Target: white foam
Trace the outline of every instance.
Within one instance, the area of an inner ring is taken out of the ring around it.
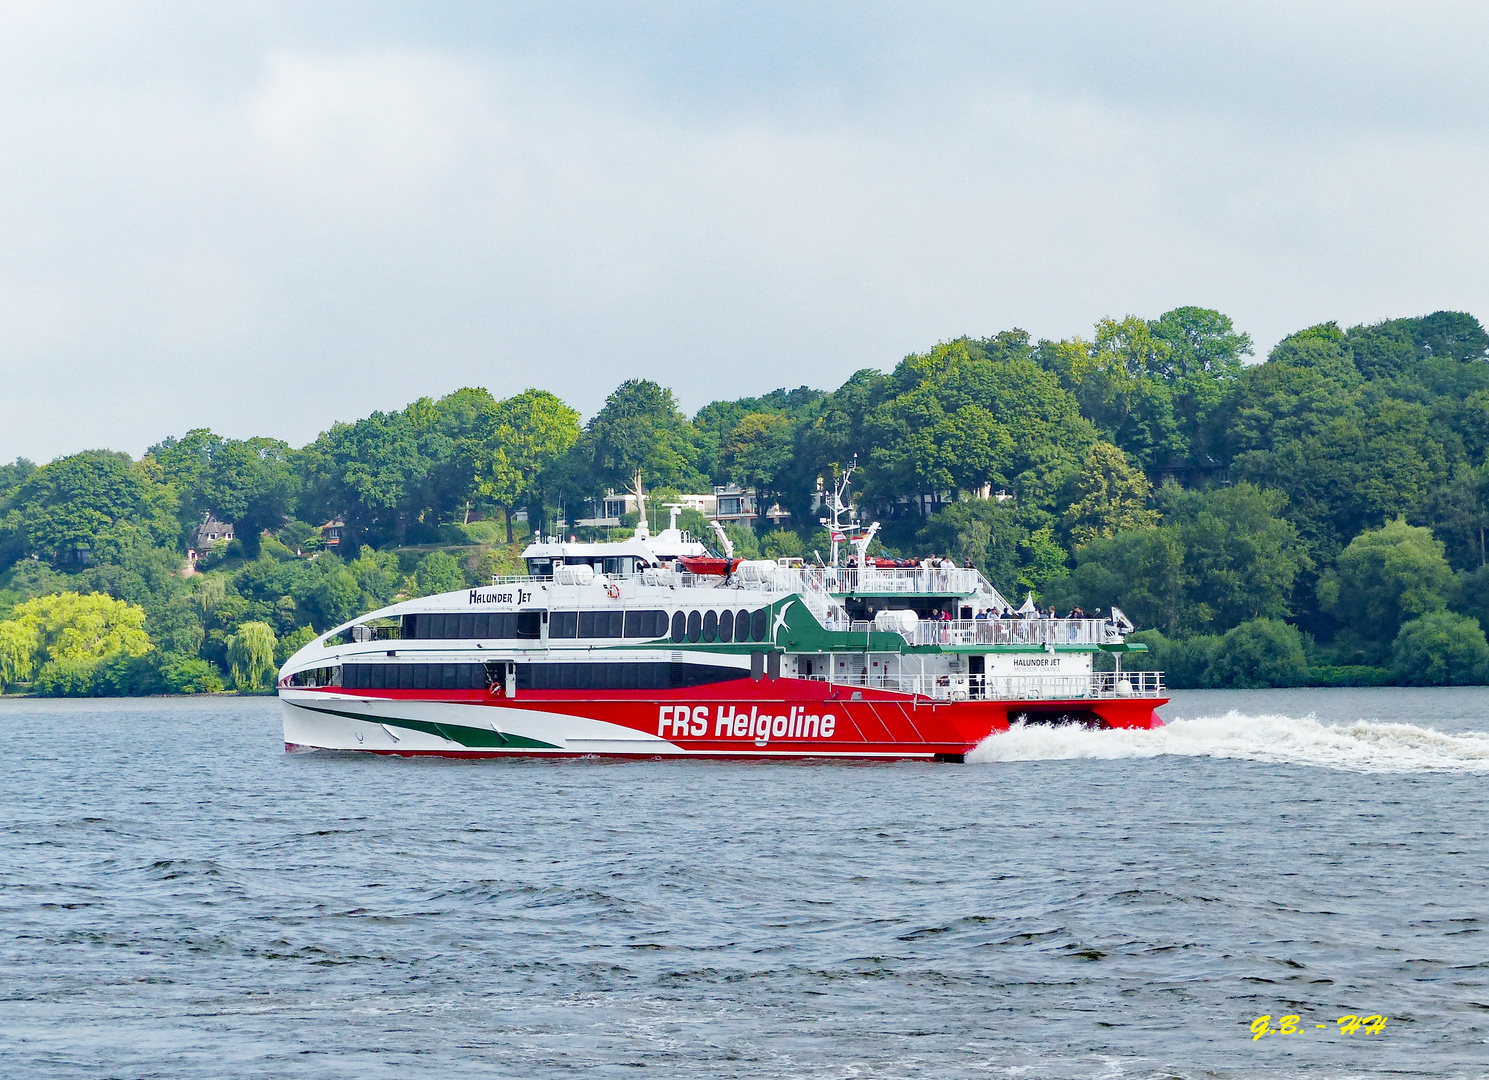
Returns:
[[[1076,726],[1016,725],[1007,732],[990,735],[966,759],[978,763],[1039,760],[1148,758],[1168,755],[1214,757],[1370,772],[1416,772],[1434,770],[1489,772],[1489,732],[1445,733],[1414,725],[1361,720],[1346,724],[1322,723],[1313,715],[1301,718],[1278,715],[1244,715],[1233,710],[1224,715],[1175,720],[1155,730],[1094,730]]]

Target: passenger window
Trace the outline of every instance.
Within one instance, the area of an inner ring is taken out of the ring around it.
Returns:
[[[674,613],[672,617],[671,634],[672,640],[679,643],[685,640],[687,617],[683,612],[679,611]]]

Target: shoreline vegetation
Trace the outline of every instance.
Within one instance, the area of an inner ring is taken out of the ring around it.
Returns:
[[[1010,599],[1032,592],[1043,608],[1124,609],[1151,650],[1138,663],[1167,671],[1171,688],[1481,684],[1489,680],[1489,335],[1471,314],[1446,312],[1343,329],[1329,322],[1291,334],[1256,363],[1250,339],[1218,311],[1182,307],[1155,318],[1102,319],[1089,337],[1036,341],[1020,329],[941,343],[885,371],[865,367],[835,390],[781,389],[682,413],[669,390],[646,379],[623,382],[588,423],[555,395],[533,389],[502,400],[476,387],[333,426],[301,449],[271,438],[227,439],[201,428],[163,439],[139,458],[90,449],[39,466],[22,458],[0,468],[0,692],[62,697],[271,692],[278,665],[321,631],[392,601],[485,583],[492,574],[519,572],[526,537],[592,514],[593,499],[628,489],[639,470],[655,507],[727,483],[752,492],[775,516],[727,528],[744,557],[814,556],[823,547],[814,497],[856,458],[852,499],[864,519],[883,523],[874,551],[891,556],[939,555],[979,569]],[[680,525],[706,537],[703,515],[685,510]],[[232,525],[231,541],[200,529],[206,521]],[[593,539],[604,531],[565,526],[565,533]]]

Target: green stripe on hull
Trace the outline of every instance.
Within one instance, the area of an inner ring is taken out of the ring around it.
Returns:
[[[436,735],[463,746],[474,748],[539,749],[564,749],[558,745],[521,736],[502,733],[494,730],[402,718],[372,717],[347,711],[327,708],[291,701],[295,707],[361,721],[408,729]]]

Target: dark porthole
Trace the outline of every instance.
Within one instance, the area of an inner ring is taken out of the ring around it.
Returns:
[[[734,623],[734,615],[732,611],[726,610],[719,615],[718,635],[721,642],[728,642],[733,639]]]
[[[686,617],[683,612],[679,611],[673,614],[671,626],[671,637],[674,642],[682,642],[686,636]]]
[[[718,635],[718,614],[711,610],[704,613],[702,621],[702,637],[705,642],[714,642]]]
[[[768,609],[758,609],[751,617],[751,634],[753,641],[762,642],[766,640],[768,625]]]
[[[738,642],[746,642],[750,640],[750,612],[740,609],[735,616],[735,627],[734,640]]]
[[[702,624],[702,619],[701,614],[697,611],[688,613],[686,626],[687,628],[687,640],[690,642],[698,642],[701,636]]]

